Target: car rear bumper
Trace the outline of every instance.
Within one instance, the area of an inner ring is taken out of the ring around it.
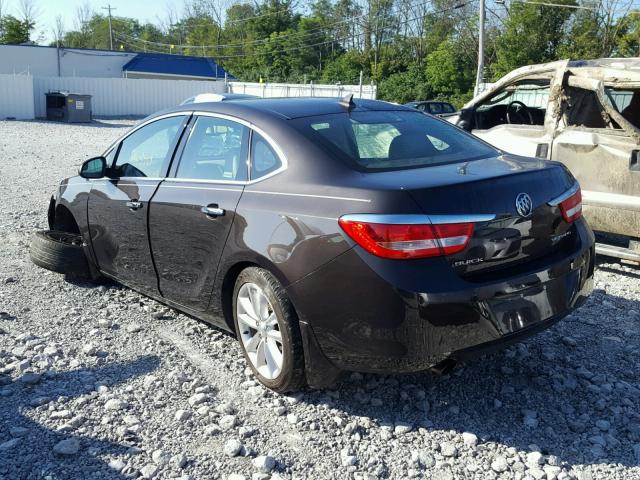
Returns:
[[[288,290],[302,320],[312,330],[319,349],[332,365],[339,369],[374,372],[406,372],[424,370],[450,358],[466,358],[526,337],[549,327],[583,303],[593,289],[594,249],[593,233],[582,219],[576,226],[579,236],[579,247],[573,253],[533,271],[527,271],[525,266],[517,276],[481,283],[466,282],[453,274],[445,259],[425,264],[430,266],[418,272],[420,288],[406,288],[416,281],[409,271],[380,274],[380,270],[364,264],[363,252],[352,249],[315,272],[289,286]],[[422,268],[416,260],[410,268]]]

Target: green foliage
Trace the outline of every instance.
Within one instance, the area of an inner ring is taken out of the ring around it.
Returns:
[[[432,91],[429,84],[423,69],[417,65],[411,65],[407,71],[394,73],[383,79],[378,84],[378,97],[390,101],[402,104],[415,100],[421,100],[431,98]]]
[[[463,96],[472,90],[474,85],[475,77],[473,70],[474,65],[469,62],[467,56],[463,55],[453,38],[442,42],[437,49],[427,56],[426,75],[428,81],[432,89],[433,94],[441,98],[458,97]]]
[[[572,13],[571,9],[546,6],[519,2],[511,3],[510,12],[505,23],[505,31],[496,39],[497,58],[492,68],[495,78],[500,77],[520,66],[547,62],[558,59],[558,49],[564,39],[564,29]],[[556,3],[575,4],[574,0],[556,0]]]
[[[25,20],[21,20],[11,15],[7,15],[0,18],[0,44],[19,44],[31,41],[30,40],[30,32],[34,29],[35,25],[33,21]]]
[[[620,56],[640,56],[640,11],[637,10],[632,12],[627,16],[620,20],[620,27],[619,31],[620,35],[617,44],[617,49],[616,54]]]
[[[224,11],[219,10],[221,3],[208,0],[185,0],[185,15],[163,29],[128,18],[114,17],[111,24],[119,39],[113,46],[118,49],[211,56],[240,80],[274,82],[309,82],[357,84],[363,71],[363,83],[375,82],[378,86],[378,98],[402,103],[414,100],[444,99],[459,107],[472,96],[477,66],[477,3],[457,4],[447,0],[434,0],[428,4],[418,0],[316,0],[304,5],[306,14],[299,13],[301,4],[294,0],[257,0],[253,2],[234,2]],[[615,55],[628,56],[640,55],[640,11],[623,16],[613,14],[602,1],[596,10],[561,8],[529,2],[512,1],[488,12],[485,38],[486,80],[495,79],[521,66],[564,58],[590,58]],[[62,38],[63,47],[109,48],[108,17],[95,14],[79,30],[67,32]],[[28,40],[33,25],[6,15],[0,22],[0,42],[19,43]],[[570,6],[586,0],[553,0]]]

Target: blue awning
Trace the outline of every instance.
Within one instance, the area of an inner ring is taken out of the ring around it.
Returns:
[[[151,74],[178,76],[189,76],[202,78],[219,79],[224,79],[226,73],[223,67],[219,66],[212,58],[150,53],[138,53],[136,56],[122,67],[122,71]],[[234,79],[233,75],[228,75],[228,79]]]

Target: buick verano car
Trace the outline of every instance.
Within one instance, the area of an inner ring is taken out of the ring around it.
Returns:
[[[108,277],[182,311],[235,333],[251,369],[263,384],[279,392],[333,383],[341,371],[408,372],[432,368],[446,370],[458,360],[519,340],[552,325],[584,302],[592,287],[594,235],[581,215],[581,187],[561,163],[506,154],[446,122],[405,107],[378,101],[320,98],[250,100],[188,104],[150,116],[112,145],[101,156],[85,161],[78,175],[62,181],[49,203],[49,230],[35,234],[30,253],[36,264],[61,272]]]

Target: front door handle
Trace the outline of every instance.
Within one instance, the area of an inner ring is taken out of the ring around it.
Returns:
[[[201,211],[210,217],[215,217],[224,216],[225,214],[225,210],[219,207],[215,204],[214,204],[202,207]]]
[[[141,208],[143,204],[142,203],[142,202],[135,200],[131,201],[127,201],[126,204],[127,207],[132,210],[137,210]]]

